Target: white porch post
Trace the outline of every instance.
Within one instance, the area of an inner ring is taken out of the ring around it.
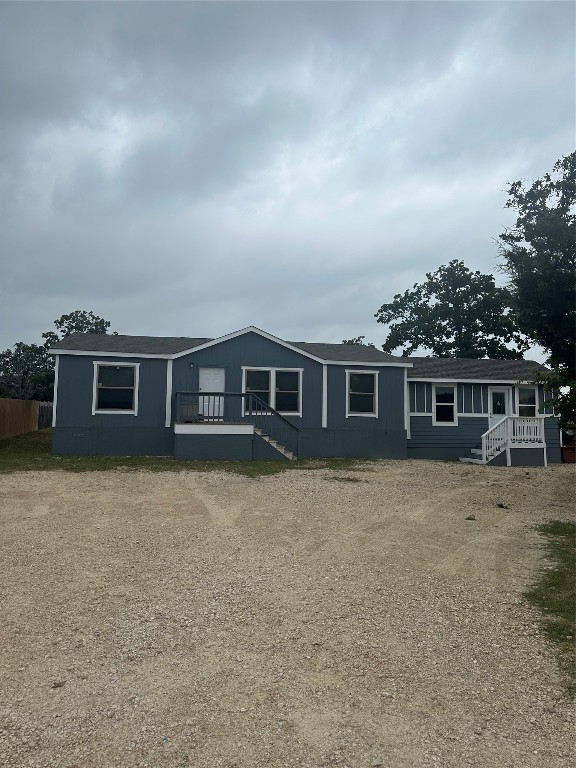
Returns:
[[[404,367],[404,384],[405,414],[404,418],[405,422],[405,427],[407,439],[411,439],[410,411],[410,398],[408,376],[408,369]]]
[[[169,359],[167,362],[166,387],[165,419],[165,427],[171,427],[171,415],[172,393],[172,376],[173,360]]]
[[[323,364],[322,367],[322,423],[321,421],[322,428],[327,428],[328,418],[327,400],[328,396],[327,364]]]
[[[57,407],[58,387],[59,365],[60,355],[57,354],[55,362],[55,376],[54,380],[53,401],[52,428],[56,426],[56,415]]]

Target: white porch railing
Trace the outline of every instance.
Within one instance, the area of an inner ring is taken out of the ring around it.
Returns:
[[[508,448],[519,446],[545,447],[544,428],[544,416],[531,417],[507,416],[482,435],[482,459],[484,463]]]

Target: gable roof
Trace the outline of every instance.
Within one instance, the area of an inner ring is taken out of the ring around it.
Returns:
[[[414,379],[459,380],[472,379],[476,380],[509,381],[529,380],[533,377],[534,371],[548,371],[546,367],[540,363],[528,360],[506,360],[455,358],[437,358],[407,357],[406,360],[413,363],[413,368],[408,370],[408,378]]]
[[[293,350],[318,361],[369,364],[393,364],[405,367],[411,367],[411,363],[405,358],[400,358],[367,346],[338,344],[326,344],[302,342],[287,342],[254,327],[250,327],[215,339],[207,338],[135,336],[99,334],[72,334],[52,346],[50,351],[56,353],[86,354],[97,353],[111,355],[178,357],[184,354],[215,345],[248,332],[253,332]]]

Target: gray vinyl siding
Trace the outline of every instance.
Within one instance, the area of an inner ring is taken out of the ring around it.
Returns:
[[[548,463],[560,463],[562,460],[561,456],[560,439],[559,419],[555,417],[547,417],[544,422],[545,432],[545,440],[547,447],[547,459]]]
[[[166,361],[159,359],[60,355],[56,415],[56,426],[53,432],[53,452],[58,455],[172,455],[174,439],[173,431],[165,427],[166,373]],[[110,363],[119,362],[139,363],[138,414],[92,414],[94,361]]]
[[[476,417],[458,416],[458,425],[450,426],[433,426],[432,421],[432,415],[427,416],[410,416],[411,438],[408,442],[407,452],[408,458],[436,459],[441,460],[456,460],[461,457],[467,455],[470,449],[481,446],[481,436],[488,428],[488,417]]]
[[[219,344],[174,360],[173,365],[173,402],[177,391],[199,391],[199,367],[224,367],[226,372],[225,388],[227,392],[242,393],[242,367],[302,368],[302,417],[287,415],[288,419],[298,427],[313,427],[321,425],[322,402],[322,364],[253,333],[248,333]]]
[[[497,382],[483,383],[471,383],[461,382],[456,384],[457,390],[457,414],[488,414],[488,396],[490,387],[499,387],[511,389],[512,413],[517,413],[517,391],[516,386],[509,384],[501,384]],[[411,414],[433,414],[433,386],[431,382],[423,382],[409,381],[410,410]],[[538,388],[538,401],[541,408],[550,397],[540,384]],[[553,410],[549,407],[545,407],[541,409],[542,414],[551,415]],[[452,381],[447,383],[452,386]]]
[[[456,383],[456,395],[457,413],[483,414],[488,412],[488,386],[499,386],[496,384],[492,385],[471,383]],[[419,382],[411,381],[409,384],[410,412],[420,414],[431,414],[433,410],[433,384],[429,382]],[[453,382],[446,382],[451,386]]]
[[[389,367],[373,368],[359,365],[357,366],[328,366],[328,427],[333,429],[362,430],[383,429],[393,432],[405,432],[404,411],[404,372],[402,368]],[[346,416],[346,383],[347,371],[362,370],[378,372],[378,414],[377,418],[369,416]]]
[[[164,427],[165,419],[166,377],[166,360],[159,359],[60,355],[56,420],[57,427],[100,427],[104,428],[123,427],[153,428]],[[138,415],[124,414],[92,414],[94,361],[109,363],[139,363]]]

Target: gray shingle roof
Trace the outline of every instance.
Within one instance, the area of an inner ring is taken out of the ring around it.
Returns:
[[[332,344],[300,342],[286,342],[324,360],[331,361],[370,362],[395,362],[400,363],[408,361],[371,347],[360,345]]]
[[[168,337],[133,336],[125,335],[91,334],[77,333],[68,336],[51,347],[56,350],[61,349],[65,350],[82,351],[130,353],[169,355],[184,351],[213,340],[208,338]]]
[[[502,360],[455,358],[433,358],[407,357],[406,360],[413,363],[413,368],[408,369],[408,378],[423,378],[460,380],[475,379],[502,381],[531,379],[534,371],[547,371],[546,367],[538,362],[527,360]]]
[[[422,378],[459,380],[476,379],[499,381],[530,379],[534,370],[547,371],[541,363],[525,360],[486,360],[455,358],[396,357],[368,346],[301,342],[286,342],[293,346],[326,361],[346,361],[360,363],[412,363],[414,368],[408,368],[408,378]],[[92,352],[122,353],[170,355],[191,349],[214,340],[209,338],[139,336],[77,333],[69,336],[54,345],[51,349]]]
[[[70,335],[51,347],[55,350],[63,350],[97,352],[144,354],[170,355],[184,351],[214,340],[209,338],[131,336],[126,335],[86,334],[79,333]],[[324,360],[332,361],[369,362],[397,362],[401,359],[370,347],[355,345],[309,343],[304,342],[286,342]]]

